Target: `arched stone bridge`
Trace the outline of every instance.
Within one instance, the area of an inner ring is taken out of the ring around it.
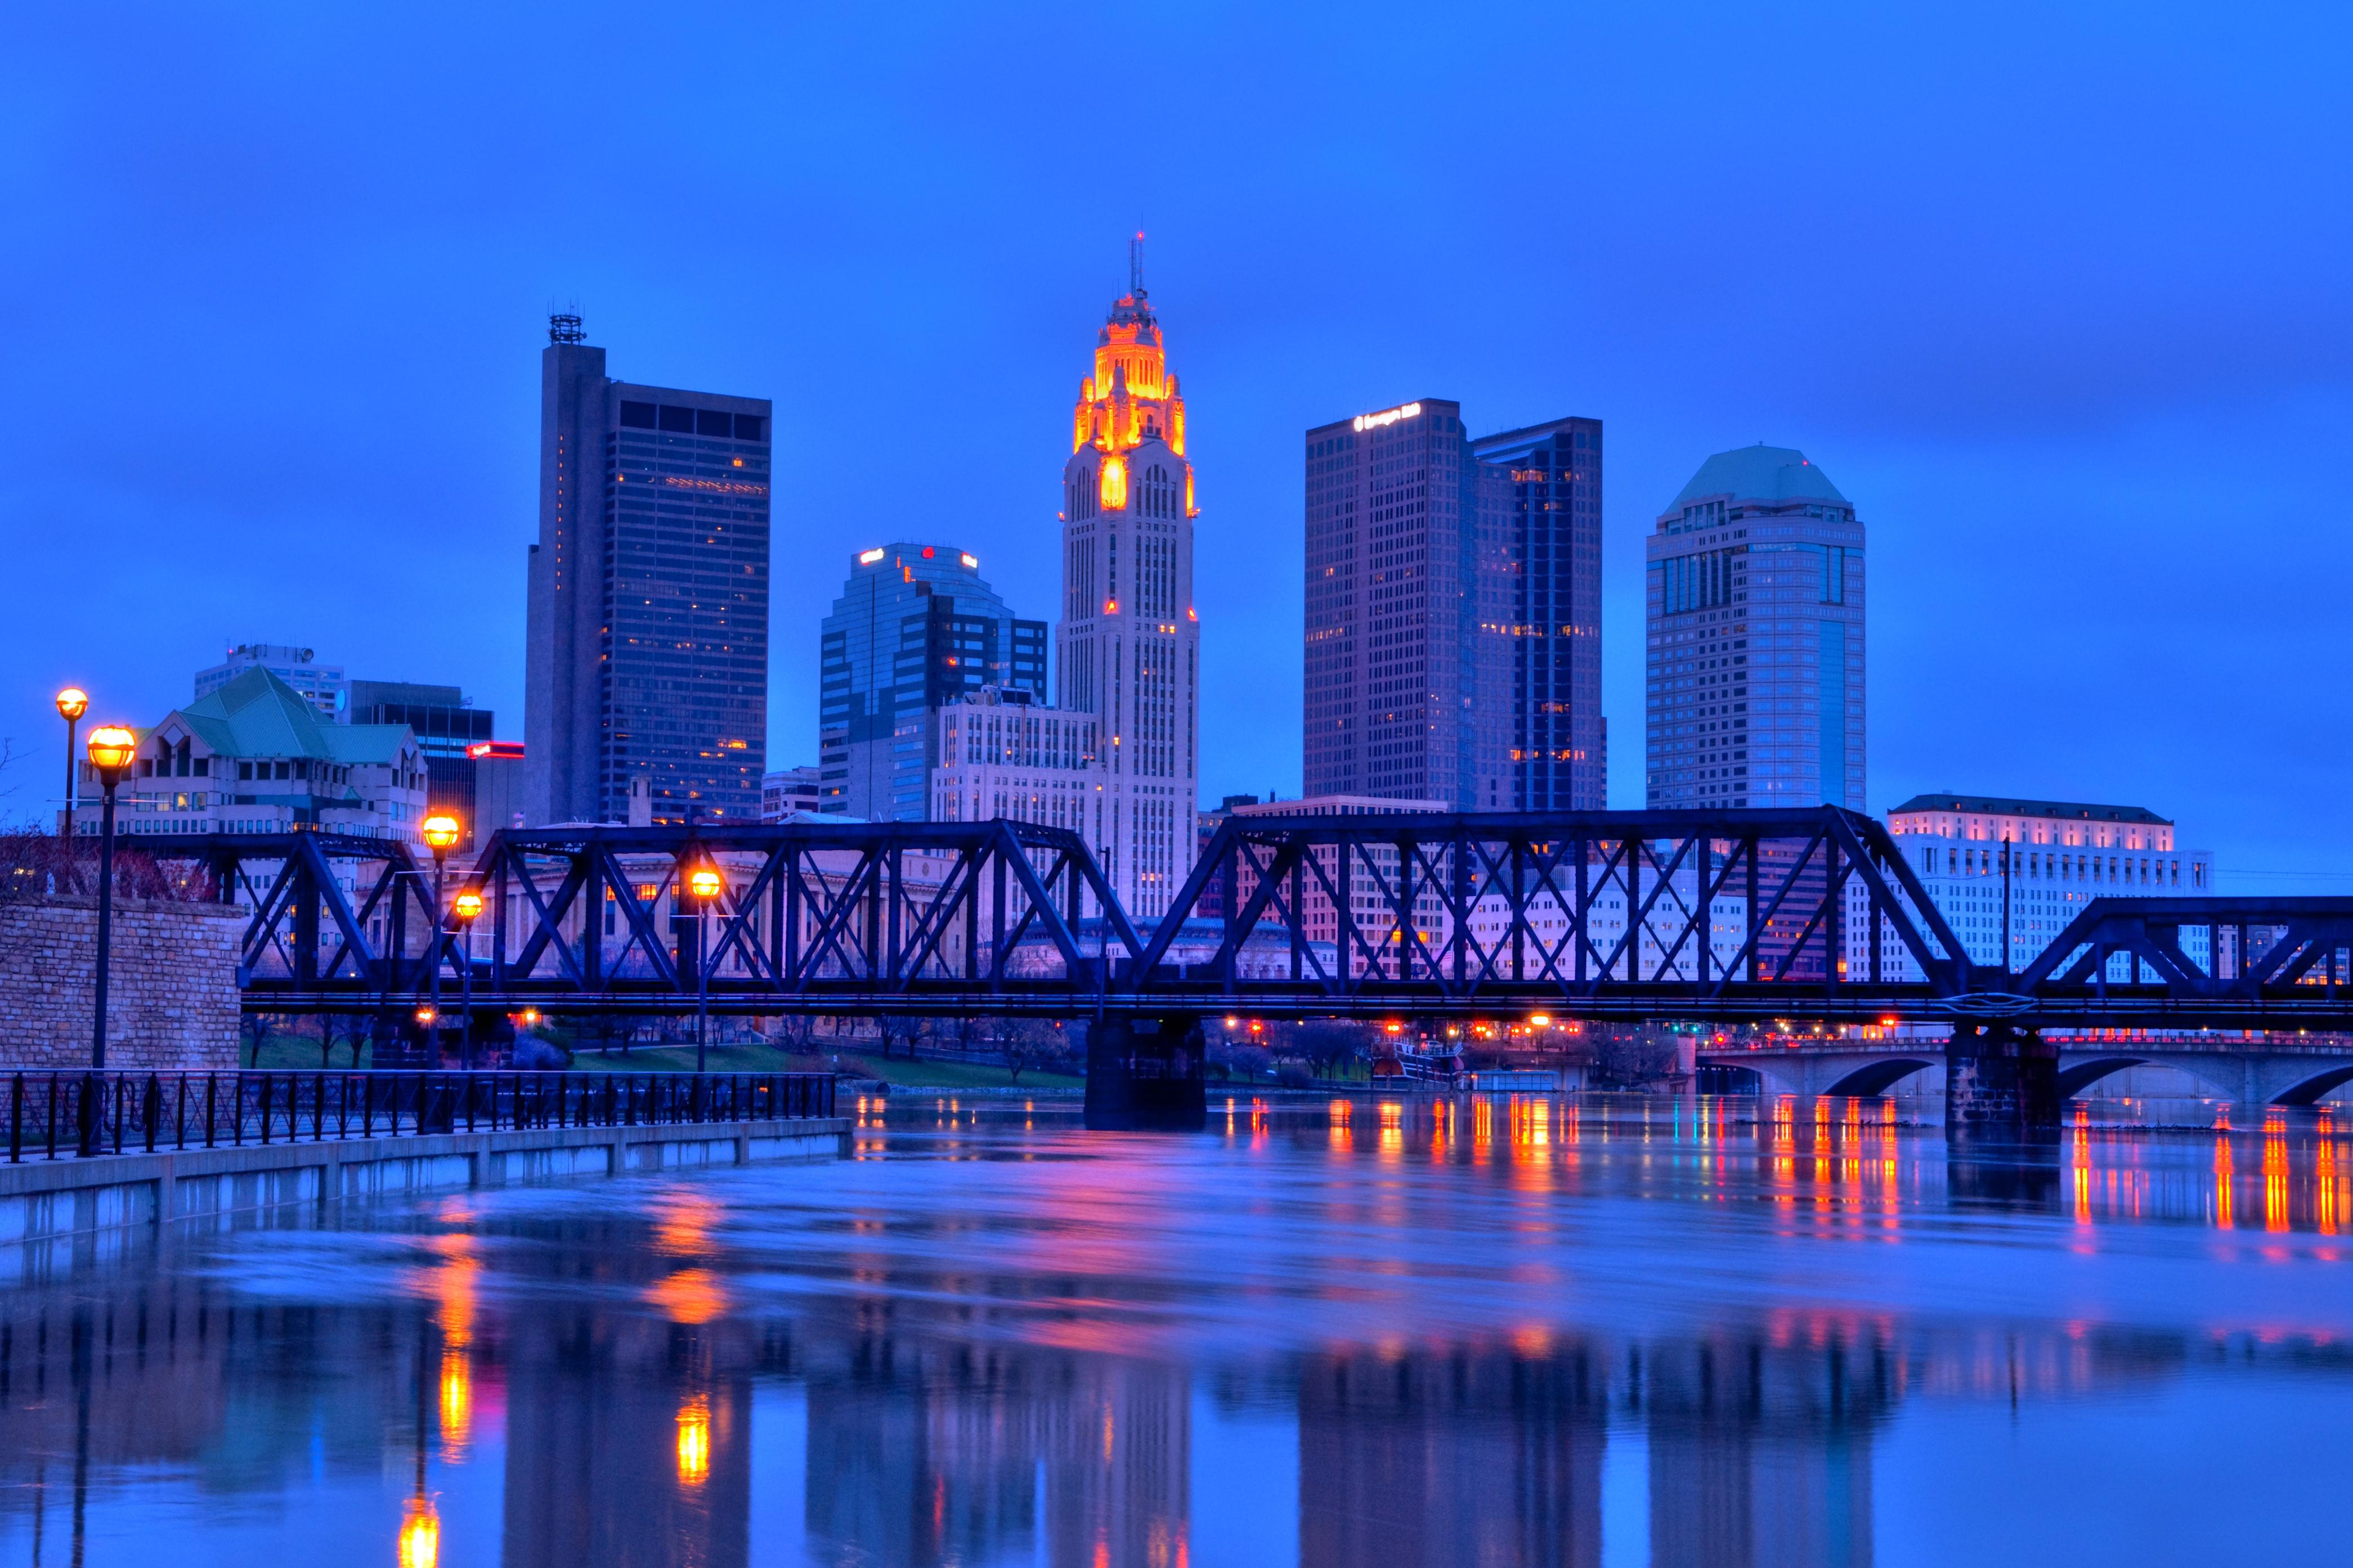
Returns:
[[[2062,1098],[2082,1095],[2103,1079],[2131,1067],[2148,1065],[2176,1068],[2207,1087],[2213,1095],[2242,1106],[2309,1106],[2353,1079],[2353,1047],[2337,1045],[2306,1047],[2254,1043],[2231,1045],[2196,1040],[2150,1040],[2136,1042],[2060,1042],[2057,1054],[2057,1089]],[[1757,1073],[1765,1091],[1802,1097],[1883,1095],[1915,1072],[1947,1064],[1947,1043],[1938,1039],[1892,1043],[1839,1040],[1803,1046],[1699,1052],[1700,1065],[1745,1068]]]

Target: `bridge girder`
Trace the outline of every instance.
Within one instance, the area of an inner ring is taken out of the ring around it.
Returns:
[[[239,972],[248,1012],[396,1009],[423,996],[438,966],[445,1001],[469,983],[477,1007],[622,1016],[691,1011],[702,988],[716,1014],[1001,1014],[1066,1017],[1244,1011],[1259,1016],[1479,1020],[1540,1010],[1595,1021],[2008,1023],[2022,1027],[2353,1029],[2353,899],[2097,900],[2021,975],[1975,966],[1882,826],[1856,813],[1824,806],[1801,810],[1229,817],[1163,918],[1147,932],[1134,927],[1078,835],[1012,821],[503,829],[448,885],[484,900],[470,973],[456,942],[434,942],[429,870],[400,842],[311,835],[207,836],[142,846],[213,866],[226,895],[253,906]],[[684,872],[709,862],[728,882],[706,926],[676,921]],[[2211,975],[2188,958],[2179,931],[2203,924],[2221,958]],[[2107,978],[2117,954],[2130,956],[2134,983]]]

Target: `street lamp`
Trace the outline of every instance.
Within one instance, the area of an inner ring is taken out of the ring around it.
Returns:
[[[79,1117],[79,1154],[89,1156],[99,1153],[101,1124],[100,1077],[105,1067],[108,971],[111,939],[111,872],[116,788],[135,758],[138,742],[131,731],[116,724],[94,728],[88,740],[88,755],[103,789],[94,982],[94,1031],[90,1069],[86,1077]]]
[[[461,830],[456,818],[443,813],[427,816],[420,825],[419,833],[433,854],[435,871],[432,905],[433,940],[429,961],[429,987],[432,1010],[438,1021],[441,969],[446,952],[447,934],[443,896],[443,883],[448,854],[459,839]],[[433,1036],[435,1062],[427,1065],[438,1065],[441,1028],[437,1020]]]
[[[451,912],[460,932],[461,983],[464,1011],[461,1026],[461,1061],[468,1070],[472,1069],[470,987],[471,972],[470,927],[482,912],[484,902],[478,889],[469,889],[459,892],[452,901]]]
[[[75,752],[75,738],[78,721],[88,710],[89,700],[87,693],[79,688],[69,686],[58,693],[55,699],[56,707],[67,724],[65,805],[60,837],[69,836],[73,830],[73,815],[78,795]]]
[[[696,1045],[698,1076],[705,1070],[709,963],[706,934],[708,908],[724,889],[724,879],[715,867],[706,863],[688,873],[687,887],[696,901],[695,945],[698,1004]]]

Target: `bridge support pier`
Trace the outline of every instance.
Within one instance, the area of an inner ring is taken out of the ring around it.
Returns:
[[[1083,1125],[1092,1130],[1201,1131],[1207,1124],[1203,1037],[1198,1016],[1181,1015],[1157,1018],[1110,1019],[1092,1026],[1089,1032]]]
[[[2044,1042],[2038,1032],[2000,1024],[1957,1026],[1947,1047],[1947,1130],[1949,1137],[2056,1134],[2062,1123],[2057,1047]]]

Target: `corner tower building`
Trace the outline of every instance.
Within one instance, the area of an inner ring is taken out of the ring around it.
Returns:
[[[1104,806],[1096,853],[1126,911],[1142,921],[1158,920],[1190,871],[1197,849],[1198,621],[1193,600],[1194,477],[1188,459],[1185,407],[1143,282],[1140,235],[1131,247],[1131,288],[1113,305],[1098,336],[1092,373],[1082,381],[1063,485],[1063,599],[1056,631],[1059,708],[1096,715]]]
[[[1661,516],[1647,543],[1647,802],[1652,808],[1799,806],[1828,804],[1862,810],[1865,792],[1863,529],[1848,500],[1801,452],[1759,445],[1711,456]]]
[[[645,780],[655,822],[681,823],[692,815],[725,822],[758,822],[765,754],[770,555],[770,404],[767,400],[618,383],[607,376],[605,350],[586,344],[577,316],[557,315],[543,353],[539,537],[529,554],[525,692],[524,812],[529,823],[626,821],[633,782]]]

